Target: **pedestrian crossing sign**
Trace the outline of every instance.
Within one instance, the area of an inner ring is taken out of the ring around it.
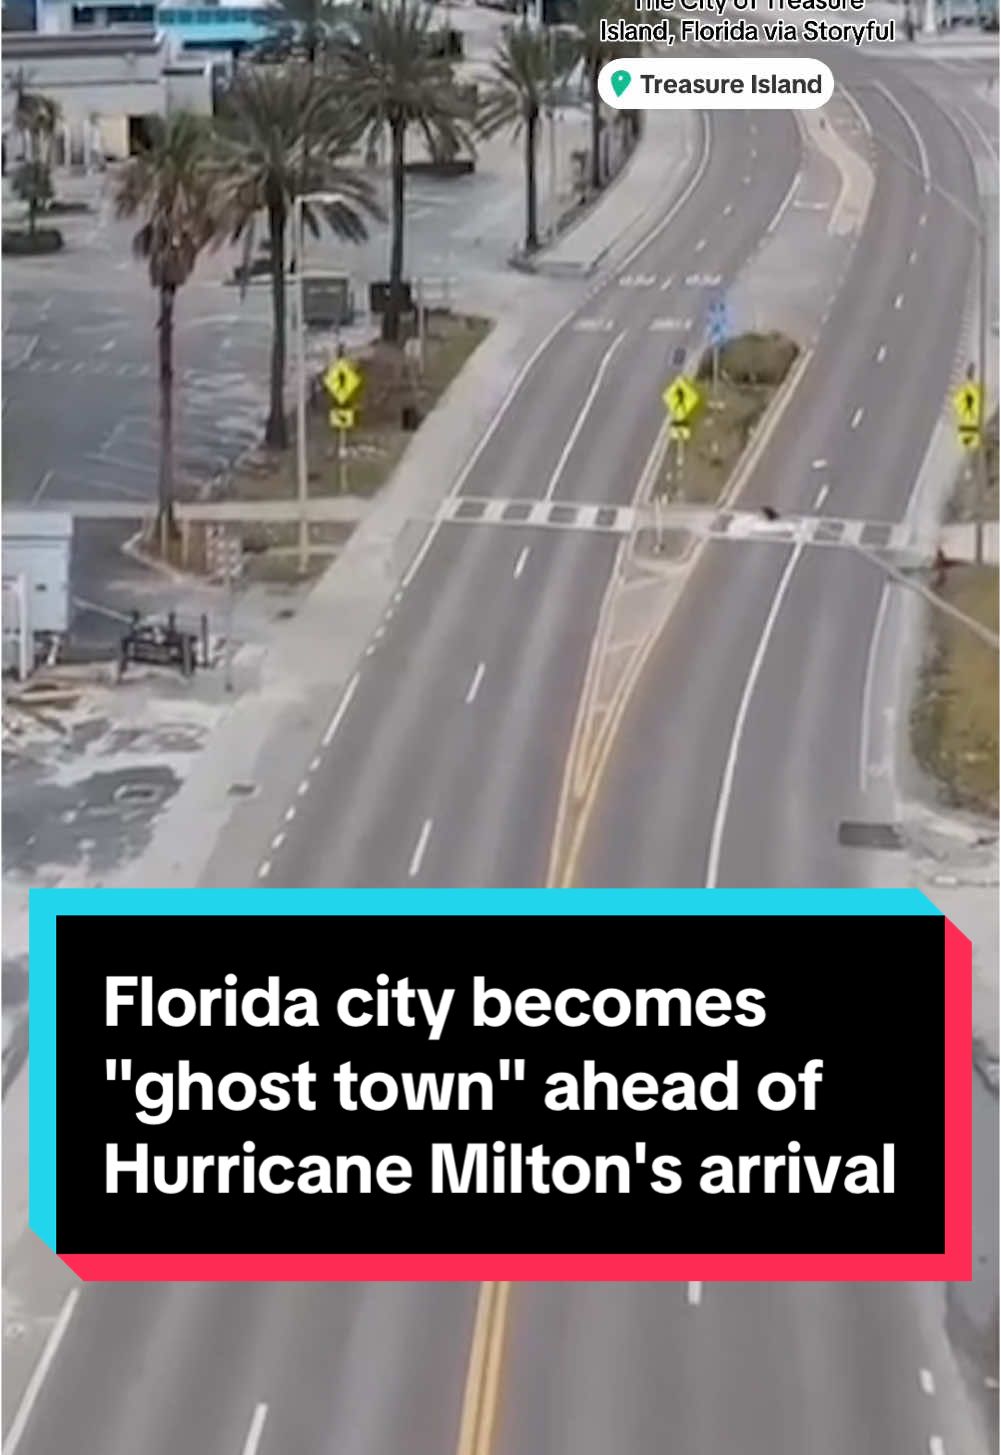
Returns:
[[[981,421],[981,405],[982,393],[980,385],[974,380],[968,378],[953,394],[953,404],[960,433],[971,430],[978,431]]]
[[[323,383],[328,392],[338,406],[343,407],[349,405],[361,388],[363,381],[361,373],[349,359],[342,357],[333,361],[326,370],[323,376]]]
[[[685,375],[679,374],[667,385],[661,396],[665,406],[675,426],[687,424],[700,405],[702,396],[692,381]]]

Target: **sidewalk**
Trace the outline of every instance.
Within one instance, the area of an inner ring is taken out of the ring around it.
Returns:
[[[615,248],[624,250],[639,241],[655,214],[663,207],[663,176],[684,177],[701,146],[701,123],[695,111],[646,111],[643,135],[625,166],[601,196],[577,222],[531,260],[530,270],[541,274],[590,276]]]
[[[942,529],[941,544],[945,555],[953,561],[974,562],[977,558],[976,543],[977,525],[973,522],[945,524]],[[997,519],[983,523],[983,564],[997,566],[999,561],[999,532]]]

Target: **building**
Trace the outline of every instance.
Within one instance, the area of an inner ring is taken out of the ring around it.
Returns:
[[[266,17],[269,6],[265,0],[242,0],[241,4],[215,0],[190,0],[187,5],[174,0],[97,0],[80,3],[76,0],[4,0],[4,30],[36,30],[41,33],[78,34],[152,27],[166,33],[175,51],[212,49],[232,53],[266,39],[273,32]]]
[[[5,155],[10,162],[23,153],[23,139],[14,134],[15,78],[21,74],[29,88],[59,103],[62,126],[55,143],[55,163],[89,166],[131,155],[144,140],[146,119],[182,109],[210,115],[212,108],[214,63],[211,58],[178,54],[165,31],[136,22],[107,25],[88,22],[55,29],[56,20],[68,20],[73,10],[110,7],[76,7],[64,0],[42,0],[44,28],[33,32],[7,32],[3,46],[3,130]]]
[[[168,4],[159,6],[156,23],[169,35],[178,53],[212,50],[235,54],[264,41],[275,32],[266,18],[266,8],[259,5],[206,4],[182,6]]]

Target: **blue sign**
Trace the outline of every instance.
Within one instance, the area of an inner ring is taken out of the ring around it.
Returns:
[[[708,319],[708,330],[711,343],[715,346],[724,343],[729,336],[731,331],[729,313],[725,298],[717,298],[710,304]]]

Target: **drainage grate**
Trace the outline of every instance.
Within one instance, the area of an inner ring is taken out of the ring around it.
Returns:
[[[838,520],[822,521],[815,529],[813,539],[815,543],[834,543],[840,540],[844,532],[846,522]]]
[[[257,785],[253,783],[243,782],[233,782],[228,789],[228,795],[233,797],[242,798],[248,798],[254,796],[258,790]]]
[[[614,528],[617,522],[618,512],[616,509],[608,508],[602,508],[597,511],[595,517],[595,524],[600,527],[605,528]]]
[[[720,514],[715,517],[710,526],[710,531],[715,534],[723,534],[727,532],[734,519],[733,515],[729,514]]]
[[[886,850],[901,850],[904,846],[904,837],[898,825],[890,823],[878,823],[843,821],[839,824],[838,841],[842,846],[852,848],[866,848]]]

